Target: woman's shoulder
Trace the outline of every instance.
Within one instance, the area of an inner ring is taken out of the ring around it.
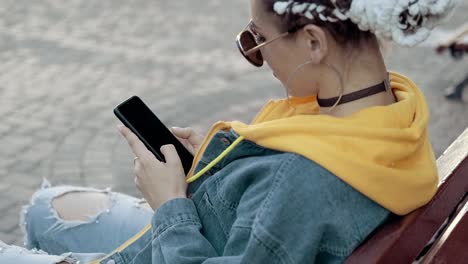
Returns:
[[[333,202],[335,207],[346,207],[357,202],[378,205],[366,196],[348,184],[339,177],[316,162],[296,153],[286,153],[282,156],[282,160],[283,167],[279,173],[284,174],[283,179],[279,181],[284,185],[292,185],[296,190],[304,192],[304,195],[313,196],[319,196],[326,198],[328,201]]]
[[[366,209],[375,208],[379,210],[387,211],[363,194],[352,187],[337,176],[316,162],[296,153],[286,152],[276,152],[269,155],[251,157],[233,162],[232,170],[236,171],[240,174],[253,174],[257,181],[249,181],[253,184],[268,181],[268,188],[264,188],[264,192],[274,192],[276,197],[283,195],[292,198],[297,197],[311,201],[326,200],[327,203],[338,209],[346,209],[355,208],[356,210],[365,208]],[[297,196],[290,196],[291,192],[297,194]]]
[[[267,192],[256,217],[260,224],[275,237],[288,242],[289,238],[284,235],[290,232],[315,232],[320,233],[322,238],[320,248],[325,252],[339,252],[343,255],[349,255],[355,247],[361,243],[373,230],[385,221],[390,212],[356,190],[319,164],[298,154],[292,153],[281,154],[282,159],[281,164],[275,174],[271,179],[272,185]],[[290,241],[289,244],[294,245],[295,241]]]

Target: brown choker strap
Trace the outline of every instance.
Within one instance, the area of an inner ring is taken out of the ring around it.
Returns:
[[[387,91],[390,87],[388,78],[387,80],[386,78],[383,82],[373,86],[354,92],[344,95],[343,95],[341,99],[337,105],[343,104],[376,94],[378,93]],[[336,103],[339,98],[339,97],[328,98],[326,99],[321,99],[317,97],[317,99],[319,106],[324,107],[332,107]]]

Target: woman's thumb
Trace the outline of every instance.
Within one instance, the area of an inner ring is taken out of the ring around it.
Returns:
[[[171,129],[173,133],[177,136],[181,138],[189,138],[191,134],[191,130],[192,129],[188,128],[172,127]]]

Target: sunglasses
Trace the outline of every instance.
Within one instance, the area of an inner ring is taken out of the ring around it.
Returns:
[[[292,28],[286,32],[281,34],[273,39],[260,43],[256,40],[255,35],[250,28],[252,24],[253,24],[251,19],[249,23],[245,29],[238,34],[236,39],[236,43],[242,55],[253,65],[257,67],[261,67],[263,65],[264,61],[263,57],[260,50],[263,47],[275,41],[288,35],[296,32],[300,29],[306,25],[299,25]]]

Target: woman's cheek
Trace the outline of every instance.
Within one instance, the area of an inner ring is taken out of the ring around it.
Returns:
[[[280,69],[281,61],[278,60],[277,57],[273,56],[269,56],[272,54],[271,53],[267,51],[264,54],[264,59],[270,68],[272,70],[273,74],[276,78],[281,80],[281,76],[282,76]]]
[[[287,66],[288,64],[288,58],[285,52],[285,50],[283,50],[281,46],[275,45],[270,46],[272,47],[265,47],[265,55],[264,57],[268,64],[272,70],[276,78],[280,80],[284,85],[287,80],[288,76]]]

